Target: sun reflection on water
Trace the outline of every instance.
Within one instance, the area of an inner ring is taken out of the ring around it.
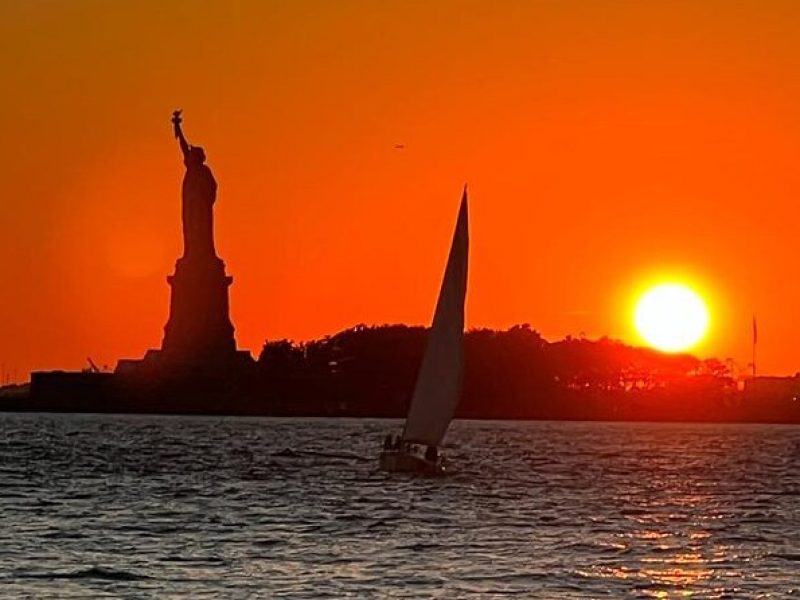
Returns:
[[[634,494],[622,494],[618,498],[623,525],[613,535],[616,545],[624,549],[627,559],[624,563],[598,564],[582,575],[632,586],[645,597],[660,598],[692,597],[701,594],[703,598],[731,597],[732,590],[713,585],[722,573],[727,579],[742,577],[742,573],[731,568],[730,557],[736,554],[736,548],[722,542],[718,535],[729,515],[716,493],[699,477],[695,480],[676,477],[677,471],[654,456],[652,463],[654,477]],[[697,472],[702,473],[716,466],[707,462],[696,466]]]

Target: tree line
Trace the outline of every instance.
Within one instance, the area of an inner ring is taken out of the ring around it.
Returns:
[[[700,359],[689,354],[668,354],[606,338],[592,340],[574,336],[550,343],[526,323],[505,330],[475,329],[464,334],[465,368],[463,394],[456,416],[468,418],[519,418],[719,421],[758,420],[775,421],[800,420],[797,403],[788,398],[766,404],[755,402],[739,391],[729,365],[717,359]],[[257,361],[257,386],[272,414],[373,416],[402,417],[406,414],[427,340],[427,328],[401,325],[368,326],[359,325],[328,337],[303,343],[281,340],[266,342]]]

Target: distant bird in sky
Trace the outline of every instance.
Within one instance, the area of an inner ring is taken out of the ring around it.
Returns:
[[[394,149],[404,149],[405,147],[405,145],[403,144],[395,144],[394,147]]]

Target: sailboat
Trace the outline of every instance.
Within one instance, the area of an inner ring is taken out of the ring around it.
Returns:
[[[467,191],[464,187],[454,234],[425,351],[401,438],[394,443],[388,435],[378,461],[382,470],[431,474],[443,474],[445,467],[438,453],[438,447],[445,435],[460,400],[463,376],[463,343],[465,302],[467,281],[469,238],[468,227]]]

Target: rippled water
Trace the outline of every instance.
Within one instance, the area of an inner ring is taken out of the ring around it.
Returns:
[[[44,598],[249,598],[290,596],[301,598],[421,598],[484,597],[503,593],[540,598],[658,597],[772,598],[800,596],[800,427],[778,426],[671,425],[531,422],[455,422],[448,435],[447,453],[455,472],[442,480],[389,475],[376,471],[376,453],[386,431],[400,428],[400,421],[259,419],[0,414],[0,596]]]

